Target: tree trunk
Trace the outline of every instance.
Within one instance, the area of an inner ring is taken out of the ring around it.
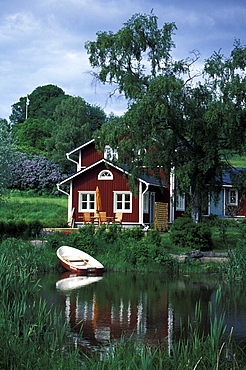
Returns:
[[[202,221],[202,210],[200,198],[199,194],[195,191],[191,193],[191,217],[193,222],[196,223],[201,223]]]

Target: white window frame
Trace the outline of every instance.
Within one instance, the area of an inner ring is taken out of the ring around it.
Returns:
[[[92,212],[90,213],[96,212],[96,192],[94,191],[79,191],[78,202],[78,212]],[[86,208],[83,208],[82,206],[82,202],[86,203]],[[94,203],[94,207],[92,208],[90,208],[90,203]],[[83,195],[86,195],[86,200],[82,200]],[[91,200],[90,197],[92,195],[94,195],[94,200]]]
[[[149,192],[145,192],[147,193],[144,193],[143,198],[143,213],[149,213]]]
[[[114,192],[113,203],[114,201],[113,207],[114,213],[120,212],[121,213],[132,213],[132,193],[129,191],[114,191],[113,194]],[[121,200],[122,206],[122,208],[118,208],[117,204],[121,202],[118,199],[118,195],[121,195],[122,197],[122,202]],[[128,202],[125,198],[126,194],[128,196],[130,196],[130,200]],[[129,208],[126,207],[126,204],[129,204]]]
[[[237,206],[238,204],[238,190],[234,188],[230,188],[228,189],[227,198],[227,205],[232,206]],[[234,197],[235,199],[235,201],[231,201]],[[234,193],[234,194],[231,193],[235,192]]]
[[[176,210],[179,211],[185,211],[185,195],[183,195],[177,194],[176,201]]]
[[[113,160],[117,160],[118,158],[118,154],[117,149],[113,149],[108,145],[106,145],[104,149],[104,159],[111,161]]]
[[[107,170],[102,170],[98,175],[98,180],[113,180],[113,175],[111,171]]]

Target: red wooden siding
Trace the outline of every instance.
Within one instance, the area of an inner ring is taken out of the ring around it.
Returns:
[[[225,213],[225,215],[231,217],[234,215],[234,217],[237,216],[246,216],[246,200],[243,196],[241,192],[239,192],[238,195],[238,206],[226,206]]]
[[[73,180],[72,205],[75,209],[75,217],[77,221],[79,221],[78,216],[81,216],[82,214],[78,212],[78,197],[79,191],[95,191],[98,185],[101,196],[102,204],[102,210],[106,212],[108,217],[113,217],[113,191],[129,191],[130,189],[127,185],[128,179],[124,177],[122,172],[118,170],[113,167],[106,168],[104,164],[101,163],[87,171],[82,175],[77,177]],[[132,213],[123,213],[123,222],[139,222],[139,216],[138,199],[132,196]],[[98,180],[98,174],[105,169],[110,170],[114,176],[113,180]]]
[[[95,148],[95,146],[94,142],[84,147],[81,151],[82,155],[81,156],[81,167],[86,167],[98,161],[103,158],[104,154],[103,153],[99,154]]]

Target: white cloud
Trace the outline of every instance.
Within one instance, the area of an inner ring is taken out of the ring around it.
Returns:
[[[97,31],[116,31],[135,13],[150,13],[152,7],[159,18],[159,27],[165,22],[176,22],[178,29],[174,38],[177,47],[174,53],[177,58],[185,58],[190,50],[199,49],[204,58],[220,48],[231,48],[235,37],[245,40],[246,5],[240,0],[209,0],[202,2],[191,0],[184,2],[180,0],[173,0],[171,4],[169,0],[94,0],[40,0],[36,2],[29,0],[24,0],[20,3],[15,0],[5,2],[0,14],[0,47],[1,51],[0,68],[0,117],[7,118],[10,113],[11,105],[18,101],[20,97],[30,93],[38,86],[51,83],[60,87],[68,94],[82,97],[91,104],[98,104],[104,107],[107,102],[106,111],[122,112],[125,108],[125,103],[115,100],[107,101],[108,94],[112,90],[110,86],[97,85],[96,91],[92,83],[92,79],[86,72],[91,69],[88,62],[88,56],[84,48],[84,43],[88,40],[95,40]]]

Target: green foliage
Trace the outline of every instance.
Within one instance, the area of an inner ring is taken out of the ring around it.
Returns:
[[[239,281],[240,282],[245,282],[246,278],[246,243],[245,239],[238,241],[237,246],[234,251],[230,251],[229,256],[229,263],[224,266],[224,270],[225,276],[228,281],[235,282]]]
[[[12,113],[9,118],[12,124],[23,123],[26,118],[39,119],[45,119],[52,118],[54,110],[57,104],[62,100],[67,97],[62,89],[54,85],[48,84],[50,85],[40,86],[34,89],[32,93],[27,96],[29,97],[21,97],[19,101],[12,105]]]
[[[171,232],[170,237],[172,243],[178,246],[181,246],[185,248],[190,248],[204,250],[210,250],[212,247],[211,230],[206,223],[198,224],[193,223],[191,219],[187,217],[180,217],[174,221],[171,227]]]
[[[78,233],[74,233],[68,234],[67,239],[67,243],[72,246],[76,248],[84,251],[87,253],[91,253],[92,250],[95,253],[97,253],[94,235],[95,235],[95,226],[93,225],[87,225],[81,228],[80,228]]]
[[[28,97],[21,97],[18,103],[13,104],[10,119],[12,126],[12,131],[17,143],[18,150],[29,154],[44,155],[49,154],[49,158],[60,165],[69,172],[72,172],[72,163],[67,161],[65,154],[66,153],[92,138],[93,132],[101,127],[102,123],[106,121],[106,113],[98,106],[93,106],[87,103],[80,97],[74,97],[66,95],[62,89],[53,85],[38,86]]]
[[[54,112],[54,124],[51,133],[51,137],[46,142],[46,148],[54,162],[61,164],[63,168],[71,171],[71,164],[66,160],[65,153],[79,146],[92,138],[92,134],[95,130],[100,128],[102,124],[106,119],[106,115],[103,110],[96,106],[92,106],[84,101],[81,97],[69,97],[62,101],[56,108]]]
[[[119,92],[124,93],[127,98],[135,100],[148,85],[149,79],[167,68],[170,57],[170,52],[173,46],[172,35],[176,28],[175,23],[165,23],[161,29],[158,28],[157,17],[152,13],[148,15],[135,14],[127,21],[119,31],[114,34],[110,31],[97,32],[97,40],[90,42],[88,41],[85,46],[89,55],[89,60],[92,67],[100,67],[99,78],[102,82],[118,82]],[[150,76],[146,75],[146,69],[142,61],[145,57],[149,64]]]
[[[50,119],[45,119],[29,118],[24,121],[16,124],[13,127],[13,133],[14,131],[17,147],[20,152],[24,152],[30,154],[47,154],[46,149],[46,141],[51,135],[51,128],[54,124],[54,121]]]
[[[120,225],[114,224],[109,225],[108,230],[106,230],[106,226],[107,225],[103,224],[96,230],[95,239],[97,245],[99,249],[104,250],[109,244],[113,244],[116,240],[118,241],[121,237],[123,235],[122,231],[122,227]]]
[[[221,189],[223,169],[227,169],[226,156],[228,151],[242,153],[245,149],[245,89],[246,85],[245,74],[245,47],[236,41],[230,56],[226,58],[220,53],[215,53],[206,61],[204,69],[201,73],[204,77],[197,85],[195,77],[201,76],[193,74],[195,62],[199,59],[199,53],[194,52],[190,57],[177,61],[172,58],[171,51],[173,45],[172,34],[176,27],[174,23],[165,24],[158,29],[157,18],[153,13],[149,15],[134,14],[118,32],[98,32],[96,41],[85,43],[92,68],[99,68],[98,79],[104,83],[116,83],[120,92],[124,93],[129,102],[129,109],[120,120],[105,123],[102,128],[102,137],[98,139],[101,148],[105,143],[118,150],[120,163],[129,162],[129,171],[134,178],[149,170],[157,176],[161,167],[168,178],[172,166],[176,181],[176,193],[181,194],[190,194],[190,208],[193,221],[201,222],[202,210],[206,207],[209,193],[218,193]],[[118,125],[112,129],[113,124]]]
[[[34,220],[27,222],[23,220],[19,220],[21,221],[7,221],[9,222],[0,221],[0,239],[12,237],[19,238],[27,239],[39,236],[43,227],[42,223],[38,220]]]
[[[121,237],[126,238],[126,239],[130,238],[136,241],[141,240],[141,239],[144,235],[144,234],[143,230],[139,227],[136,227],[132,228],[127,228],[123,230],[123,234],[121,234]]]

